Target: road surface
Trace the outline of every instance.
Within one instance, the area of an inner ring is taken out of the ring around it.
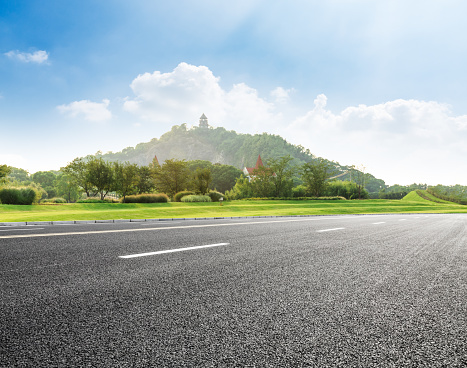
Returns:
[[[370,215],[168,221],[112,224],[51,225],[0,227],[0,319],[0,366],[11,367],[234,367],[307,367],[463,367],[467,366],[467,215],[435,215]]]

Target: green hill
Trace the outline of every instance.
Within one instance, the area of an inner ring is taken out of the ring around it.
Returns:
[[[402,199],[403,201],[420,202],[428,202],[426,201],[444,204],[457,205],[457,203],[452,202],[440,199],[434,196],[427,191],[425,190],[414,190],[409,193],[403,198]]]
[[[139,144],[135,147],[128,147],[117,153],[108,153],[101,156],[105,159],[111,161],[128,161],[142,165],[148,165],[156,154],[160,164],[167,159],[205,160],[217,163],[231,165],[241,169],[245,166],[254,166],[259,154],[263,159],[274,158],[289,155],[297,160],[296,164],[307,162],[313,159],[313,155],[302,147],[290,144],[280,136],[265,133],[253,135],[247,134],[239,134],[234,131],[228,131],[224,128],[197,128],[187,129],[186,124],[173,126],[170,131],[162,135],[159,139],[155,138],[148,142]]]
[[[101,156],[107,161],[127,161],[141,165],[148,165],[156,155],[160,164],[167,159],[202,160],[233,166],[239,169],[254,166],[259,154],[265,163],[269,158],[277,158],[289,155],[294,158],[293,164],[299,166],[305,163],[310,162],[317,158],[309,150],[299,145],[294,145],[279,136],[265,133],[261,134],[240,134],[234,131],[228,131],[223,127],[211,128],[194,127],[188,130],[186,124],[172,126],[172,130],[162,135],[159,139],[155,138],[148,142],[139,144],[134,147],[128,147],[117,153],[110,152]],[[366,187],[369,192],[376,192],[385,185],[384,181],[369,174],[366,183]],[[337,164],[339,171],[343,173],[347,171],[348,167]],[[344,174],[338,179],[349,180],[349,174]]]

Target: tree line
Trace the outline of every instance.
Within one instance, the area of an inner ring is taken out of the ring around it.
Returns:
[[[250,198],[276,198],[309,197],[338,196],[348,199],[362,199],[370,197],[365,187],[365,181],[369,176],[353,166],[349,171],[342,172],[340,165],[334,162],[320,158],[300,165],[293,165],[294,158],[289,155],[283,157],[267,159],[265,165],[254,169],[250,177],[243,177],[238,178],[234,187],[226,193],[228,197],[233,199]],[[351,176],[354,180],[333,180],[345,175]]]
[[[236,179],[243,173],[234,167],[229,165],[213,164],[208,161],[190,161],[171,159],[165,161],[163,165],[158,164],[157,159],[148,165],[141,166],[127,162],[111,162],[97,156],[87,156],[83,158],[77,158],[58,171],[40,171],[30,175],[26,170],[0,165],[0,184],[7,184],[11,187],[31,187],[42,194],[38,197],[43,199],[58,197],[64,198],[68,202],[74,202],[84,196],[88,198],[98,196],[102,201],[110,194],[115,194],[120,197],[131,195],[161,192],[172,196],[182,190],[191,190],[197,193],[204,194],[211,190],[215,190],[224,192],[232,188],[235,184]]]
[[[409,186],[395,185],[391,187],[380,185],[376,197],[367,190],[369,183],[376,184],[378,179],[365,172],[364,167],[342,167],[337,163],[317,157],[309,162],[298,164],[292,156],[270,157],[265,161],[265,165],[255,169],[250,178],[244,176],[240,170],[230,165],[214,164],[205,160],[187,160],[169,159],[161,165],[155,160],[148,165],[138,165],[133,163],[116,161],[107,161],[101,155],[94,156],[90,155],[83,158],[77,158],[59,171],[40,171],[30,175],[26,170],[0,165],[0,185],[7,183],[11,187],[30,187],[39,192],[42,199],[58,197],[64,198],[68,202],[73,202],[84,197],[98,197],[103,200],[110,194],[125,198],[130,195],[153,193],[164,193],[172,197],[178,192],[187,190],[199,194],[206,194],[209,190],[224,193],[226,198],[234,199],[251,198],[278,198],[340,196],[349,199],[379,198],[400,199],[412,190],[419,189],[426,189],[426,184],[413,184]],[[448,193],[465,193],[462,188],[453,187]],[[445,196],[448,189],[443,188]]]

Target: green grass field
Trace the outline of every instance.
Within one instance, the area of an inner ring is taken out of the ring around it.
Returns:
[[[424,199],[415,192],[411,192],[403,200],[358,200],[338,201],[334,200],[324,201],[311,200],[307,201],[276,201],[268,200],[224,202],[222,206],[217,203],[184,203],[176,202],[161,204],[106,204],[88,204],[84,203],[74,204],[19,206],[15,205],[0,205],[0,222],[53,221],[137,219],[221,217],[254,216],[322,215],[351,214],[412,213],[467,213],[467,207],[449,202],[438,203]]]

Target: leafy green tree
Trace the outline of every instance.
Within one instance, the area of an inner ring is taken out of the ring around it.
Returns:
[[[295,173],[296,169],[291,164],[293,158],[289,155],[278,158],[272,158],[267,160],[267,166],[273,174],[271,178],[272,183],[274,188],[274,197],[287,197],[291,195],[291,190],[293,186],[293,177]]]
[[[230,199],[238,199],[249,198],[253,197],[253,191],[251,183],[248,178],[247,178],[242,175],[236,179],[236,183],[232,189],[225,192],[226,196]]]
[[[114,179],[113,188],[119,195],[123,197],[123,202],[125,202],[125,197],[128,195],[134,194],[137,190],[139,167],[135,164],[131,164],[128,162],[121,163],[119,162],[114,162],[113,165],[114,175]]]
[[[114,172],[112,163],[106,161],[100,157],[94,157],[89,160],[86,164],[87,170],[87,179],[91,186],[95,188],[100,195],[101,200],[104,200],[107,193],[113,189],[114,185]]]
[[[305,163],[302,167],[302,173],[301,177],[308,192],[317,197],[322,196],[325,192],[328,183],[327,180],[338,173],[338,171],[336,168],[336,164],[321,158],[318,158],[311,162]]]
[[[54,182],[57,176],[53,171],[39,171],[35,173],[31,176],[31,177],[34,182],[40,184],[42,187],[47,193],[49,198],[52,198],[56,196],[57,192],[57,191],[54,185]]]
[[[214,164],[211,169],[212,179],[210,188],[224,193],[228,190],[232,189],[236,183],[237,178],[242,177],[242,171],[230,165]]]
[[[206,194],[209,190],[210,185],[212,180],[211,170],[209,168],[205,168],[203,169],[199,168],[195,171],[192,184],[196,192],[202,194],[202,195]]]
[[[62,173],[57,176],[54,183],[54,187],[56,188],[57,194],[60,197],[64,198],[68,203],[73,202],[79,199],[80,195],[79,187],[76,183],[68,174]]]
[[[147,193],[151,193],[155,189],[155,185],[153,177],[151,168],[148,166],[139,166],[138,169],[137,182],[136,187],[138,195],[139,194]]]
[[[7,181],[7,177],[11,170],[9,166],[5,165],[0,165],[0,184],[2,184],[6,182]]]
[[[253,194],[254,197],[258,197],[262,198],[269,197],[274,197],[274,189],[273,177],[274,173],[271,169],[264,166],[259,167],[254,169],[252,173],[252,177],[250,182]]]
[[[183,190],[187,189],[189,182],[190,174],[185,160],[169,159],[164,162],[163,165],[154,169],[154,178],[157,190],[165,193],[171,196]]]
[[[73,181],[81,190],[85,192],[87,197],[95,196],[98,192],[95,186],[90,182],[89,168],[88,164],[90,157],[85,158],[77,158],[75,159],[65,167],[61,168],[62,172],[68,175],[69,179]]]
[[[14,167],[10,167],[10,171],[8,174],[8,179],[11,181],[17,181],[19,185],[20,184],[26,184],[30,183],[31,179],[28,171],[26,170]]]

